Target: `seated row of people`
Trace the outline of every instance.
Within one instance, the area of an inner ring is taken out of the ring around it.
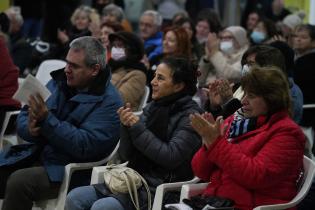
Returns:
[[[34,160],[21,168],[14,166],[0,169],[2,195],[4,199],[2,209],[31,209],[33,201],[56,197],[64,174],[65,165],[71,162],[84,162],[102,159],[110,153],[120,138],[119,157],[122,161],[130,161],[128,166],[138,171],[147,181],[154,196],[157,185],[162,183],[189,180],[195,175],[206,181],[211,181],[204,194],[233,198],[238,209],[251,209],[258,205],[288,202],[295,196],[297,190],[295,184],[302,168],[304,145],[304,136],[299,127],[290,119],[291,107],[287,77],[278,69],[274,67],[265,68],[254,66],[240,81],[245,93],[241,108],[223,122],[220,117],[215,119],[210,113],[202,114],[203,110],[191,99],[197,88],[197,70],[186,58],[170,56],[162,60],[158,66],[152,81],[152,99],[140,117],[135,115],[130,103],[124,102],[116,89],[110,82],[111,75],[106,63],[105,49],[97,39],[90,37],[81,37],[72,42],[66,58],[67,64],[64,70],[59,70],[52,73],[52,79],[47,86],[53,94],[45,103],[39,94],[29,98],[29,103],[22,110],[18,118],[18,133],[24,139],[38,146],[40,151]],[[76,188],[68,194],[65,209],[134,209],[133,205],[128,195],[114,195],[102,184],[102,194],[97,187],[91,186]],[[125,47],[124,53],[130,53],[125,37],[122,33],[111,36],[116,48]],[[146,209],[146,197],[140,193],[141,208]],[[294,155],[287,155],[294,151]]]

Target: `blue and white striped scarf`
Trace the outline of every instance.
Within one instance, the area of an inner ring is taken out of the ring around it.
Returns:
[[[239,108],[234,114],[234,118],[230,128],[229,131],[228,141],[232,142],[235,138],[244,134],[257,128],[257,117],[251,118],[245,118],[242,108]]]

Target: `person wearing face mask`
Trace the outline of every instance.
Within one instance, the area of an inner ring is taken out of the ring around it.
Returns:
[[[215,196],[232,199],[235,203],[234,208],[240,210],[251,210],[258,206],[289,202],[297,193],[297,181],[303,167],[303,156],[305,145],[305,137],[299,126],[291,120],[292,112],[291,101],[287,79],[281,70],[273,66],[264,67],[252,66],[250,72],[240,79],[245,94],[241,101],[242,107],[229,117],[223,121],[222,117],[214,118],[210,113],[190,115],[191,125],[202,138],[203,145],[194,156],[192,160],[192,167],[195,176],[206,182],[210,182],[201,193],[202,197]],[[294,206],[291,210],[297,210]]]
[[[141,61],[144,55],[144,49],[143,44],[140,38],[136,35],[130,32],[120,31],[109,35],[109,40],[111,48],[111,57],[108,62],[112,72],[112,77],[111,81],[113,85],[117,88],[121,95],[124,102],[125,103],[129,102],[133,111],[137,111],[144,92],[147,79],[146,74],[147,69]]]
[[[279,34],[278,33],[274,22],[269,19],[265,18],[264,18],[260,20],[250,35],[250,41],[251,41],[253,45],[261,44],[265,44],[270,43],[270,39],[275,36]]]
[[[238,26],[230,26],[223,30],[218,38],[215,33],[209,33],[208,38],[206,45],[206,55],[201,59],[199,63],[201,75],[198,79],[199,85],[201,87],[207,86],[208,84],[216,79],[226,79],[232,82],[239,82],[241,75],[240,68],[241,70],[241,58],[243,54],[248,48],[248,42],[246,30],[242,27]]]
[[[241,61],[242,66],[241,71],[242,77],[246,76],[250,72],[252,67],[255,65],[263,67],[274,66],[280,69],[287,77],[290,90],[290,94],[292,105],[292,118],[296,123],[300,123],[303,113],[303,95],[300,88],[295,84],[292,78],[293,58],[294,54],[291,48],[285,43],[277,40],[269,45],[258,45],[250,47],[243,55]],[[244,96],[244,91],[242,86],[238,83],[234,84],[233,88],[239,87],[232,93],[232,87],[227,85],[227,81],[221,81],[215,80],[214,82],[210,83],[209,88],[206,89],[209,99],[206,104],[205,110],[212,113],[216,117],[221,115],[224,119],[234,113],[237,109],[241,107],[241,100]]]

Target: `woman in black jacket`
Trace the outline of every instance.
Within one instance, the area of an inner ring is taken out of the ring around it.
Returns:
[[[122,124],[121,131],[120,147],[118,153],[121,161],[129,161],[128,166],[136,170],[146,179],[151,191],[152,197],[154,197],[156,187],[163,183],[188,180],[193,177],[190,162],[194,154],[201,145],[201,139],[193,130],[190,124],[189,115],[195,112],[201,112],[200,108],[191,98],[196,93],[197,72],[186,59],[177,57],[169,57],[162,61],[158,66],[154,77],[151,82],[152,86],[152,101],[146,107],[140,117],[133,114],[128,104],[118,110]],[[114,209],[123,209],[128,210],[134,208],[128,194],[113,195],[102,183],[103,190],[99,190],[99,186],[95,188],[91,186],[76,188],[68,194],[66,204],[66,209],[76,210],[83,209],[105,209],[109,210]],[[147,209],[146,193],[140,187],[140,201],[141,209]]]

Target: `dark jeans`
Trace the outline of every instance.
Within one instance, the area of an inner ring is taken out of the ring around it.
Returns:
[[[35,166],[27,168],[22,169],[8,168],[0,168],[0,183],[1,199],[4,195],[2,210],[32,210],[33,201],[37,201],[55,198],[59,195],[58,194],[61,183],[55,183],[50,181],[48,176],[43,166]]]

